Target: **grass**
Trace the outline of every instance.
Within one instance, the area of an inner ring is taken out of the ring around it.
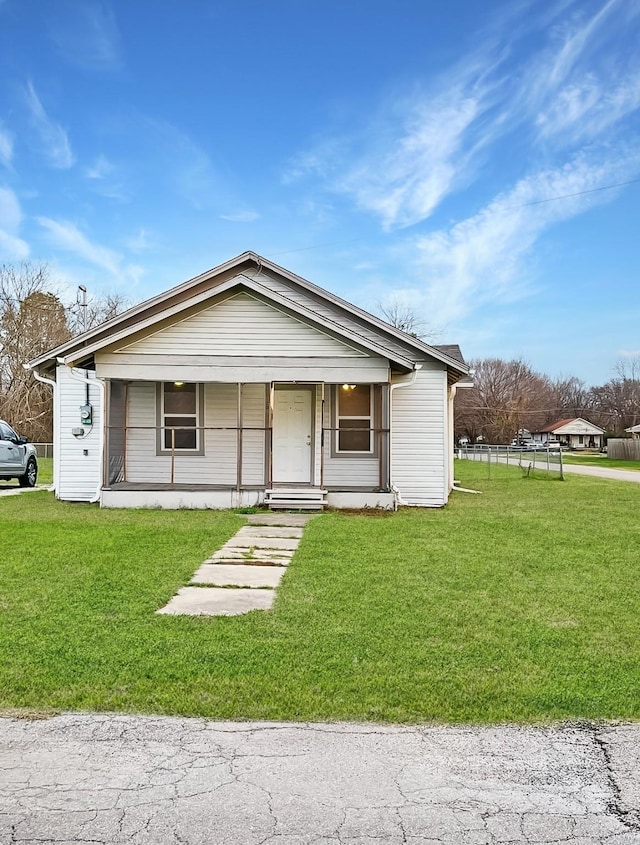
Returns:
[[[38,460],[38,474],[37,485],[48,486],[52,484],[53,476],[53,462],[52,458],[46,458],[40,457]],[[19,486],[17,480],[10,480],[8,481],[0,480],[0,490],[7,487],[14,488]]]
[[[456,471],[462,485],[484,490],[481,497],[456,492],[443,510],[402,510],[391,516],[327,514],[309,523],[300,547],[279,588],[274,610],[227,618],[167,617],[154,614],[208,555],[237,530],[243,518],[230,512],[100,511],[92,506],[56,502],[46,491],[0,501],[0,707],[168,713],[239,719],[350,720],[471,723],[538,722],[561,719],[627,719],[640,717],[640,525],[640,486],[573,476],[564,481],[523,478],[518,468],[495,466],[487,482],[485,465],[460,461]]]

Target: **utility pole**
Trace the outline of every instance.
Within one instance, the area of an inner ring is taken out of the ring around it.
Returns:
[[[87,328],[87,288],[83,285],[79,285],[78,292],[77,303],[82,309],[82,318],[83,332],[86,332]]]

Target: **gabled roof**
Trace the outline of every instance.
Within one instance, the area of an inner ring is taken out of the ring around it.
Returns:
[[[583,424],[596,430],[597,432],[603,433],[604,430],[584,418],[578,417],[559,420],[540,429],[538,433],[564,433],[569,434],[574,433],[570,429],[574,424]],[[589,433],[591,432],[577,431],[576,433]]]
[[[245,288],[300,316],[309,322],[350,340],[370,351],[388,358],[405,368],[413,368],[413,358],[427,355],[445,364],[451,374],[458,378],[467,374],[469,370],[457,346],[431,346],[302,278],[252,252],[246,252],[179,285],[136,305],[122,314],[82,334],[29,362],[29,368],[51,368],[60,357],[70,364],[86,361],[97,351],[221,294],[237,287]],[[282,279],[291,287],[291,296],[263,285],[257,276],[264,270]],[[292,294],[296,288],[326,307],[317,310]]]

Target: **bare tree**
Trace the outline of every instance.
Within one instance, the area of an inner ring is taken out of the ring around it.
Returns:
[[[632,358],[619,360],[614,367],[617,376],[611,379],[603,385],[592,388],[591,392],[594,409],[597,411],[599,424],[603,427],[617,434],[622,434],[626,428],[632,427],[640,422],[640,355]]]
[[[51,434],[52,398],[50,389],[37,381],[23,366],[25,362],[70,338],[64,306],[56,294],[48,290],[49,284],[48,267],[43,264],[24,263],[18,266],[3,265],[0,269],[0,415],[35,440],[49,440]]]
[[[488,443],[509,443],[523,427],[532,431],[544,422],[546,410],[549,406],[550,383],[547,377],[532,370],[528,364],[520,359],[506,361],[495,358],[472,361],[474,388],[457,391],[455,402],[456,437],[465,436],[474,442],[481,436]]]
[[[388,299],[377,303],[377,308],[382,317],[392,326],[414,337],[432,342],[439,338],[440,333],[431,327],[425,319],[419,313],[414,306],[407,303],[402,297],[393,296]]]
[[[85,306],[78,301],[67,308],[67,317],[71,333],[75,335],[92,328],[117,316],[130,307],[131,301],[127,296],[118,292],[110,292],[100,297],[89,297]]]
[[[76,302],[66,308],[51,282],[47,265],[26,262],[19,265],[0,265],[0,417],[5,418],[33,440],[50,441],[52,434],[52,393],[49,387],[39,382],[23,366],[26,362],[59,345],[83,330],[86,321],[86,327],[90,328],[116,316],[128,307],[128,299],[120,293],[110,293],[102,297],[92,297],[87,303],[85,312]]]

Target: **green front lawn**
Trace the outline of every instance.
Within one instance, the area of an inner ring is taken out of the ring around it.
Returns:
[[[203,560],[237,530],[243,519],[230,512],[99,511],[95,506],[58,503],[46,492],[0,499],[0,707],[172,713],[236,719],[361,720],[404,722],[488,722],[566,719],[623,719],[640,718],[640,486],[573,476],[564,481],[523,478],[520,469],[500,466],[486,481],[486,465],[463,461],[456,468],[461,485],[484,490],[481,496],[456,492],[444,510],[403,510],[392,516],[327,514],[309,523],[302,544],[280,587],[274,611],[229,618],[186,618],[154,615]]]

